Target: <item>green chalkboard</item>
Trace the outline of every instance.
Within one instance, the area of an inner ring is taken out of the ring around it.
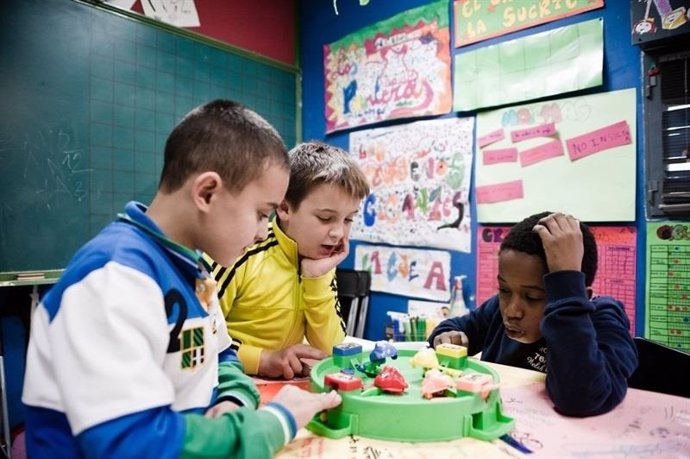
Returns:
[[[278,129],[288,146],[295,145],[299,120],[297,107],[299,74],[296,69],[261,59],[180,30],[80,2],[63,0],[2,0],[0,12],[0,273],[63,269],[74,251],[114,218],[128,200],[135,199],[148,203],[156,191],[165,141],[173,126],[193,107],[218,97],[241,101],[261,114]]]

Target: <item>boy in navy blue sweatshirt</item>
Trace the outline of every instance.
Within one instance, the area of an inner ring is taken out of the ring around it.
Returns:
[[[608,412],[620,403],[626,394],[628,378],[636,368],[638,363],[635,345],[629,334],[629,321],[620,302],[612,297],[593,295],[592,286],[597,268],[597,252],[596,243],[590,229],[568,214],[544,212],[529,217],[514,226],[501,244],[499,254],[498,293],[468,315],[442,321],[429,336],[429,343],[434,347],[442,342],[467,346],[470,356],[482,351],[481,360],[546,372],[546,387],[557,411],[569,416],[590,416]]]

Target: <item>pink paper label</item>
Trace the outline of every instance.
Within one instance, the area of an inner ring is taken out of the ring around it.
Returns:
[[[631,143],[631,136],[629,127],[626,121],[622,121],[597,130],[572,138],[566,141],[567,149],[571,160],[574,161],[599,152],[616,147],[629,144]]]
[[[525,150],[520,153],[520,161],[522,168],[554,157],[561,156],[564,154],[562,143],[559,139],[555,139],[547,143],[533,148]]]
[[[490,133],[480,137],[477,140],[478,145],[480,148],[498,141],[504,139],[505,135],[504,134],[504,129],[500,128]]]
[[[532,138],[539,137],[547,137],[556,134],[556,129],[554,123],[550,123],[538,126],[524,129],[515,130],[511,132],[511,138],[513,142],[518,142]]]
[[[483,150],[483,162],[485,165],[489,165],[498,163],[513,162],[517,161],[518,156],[518,152],[517,148],[506,148],[504,149]]]
[[[494,203],[524,198],[524,196],[522,180],[515,180],[517,181],[506,182],[498,184],[481,186],[476,187],[476,195],[477,203],[480,204]]]

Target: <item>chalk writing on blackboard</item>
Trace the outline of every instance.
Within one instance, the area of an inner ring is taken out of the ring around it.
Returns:
[[[11,155],[16,154],[21,162],[22,180],[21,189],[25,190],[30,189],[33,196],[27,198],[27,203],[37,205],[51,211],[60,195],[66,196],[77,202],[82,202],[88,196],[88,188],[87,183],[90,171],[87,167],[84,149],[77,143],[74,129],[70,127],[41,128],[36,133],[25,133],[19,145],[13,145],[11,140],[4,146],[8,149],[2,152]]]

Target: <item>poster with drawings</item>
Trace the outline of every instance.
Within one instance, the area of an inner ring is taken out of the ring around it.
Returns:
[[[351,133],[349,141],[350,151],[360,165],[371,185],[371,193],[363,203],[358,217],[352,226],[351,239],[396,245],[433,247],[470,253],[471,247],[471,217],[468,199],[472,166],[473,118],[452,118],[417,122],[399,126],[373,129]]]
[[[407,118],[449,113],[451,107],[450,54],[450,32],[447,0],[441,0],[403,12],[385,20],[378,22],[324,46],[324,63],[326,132],[331,132],[398,118]]]

